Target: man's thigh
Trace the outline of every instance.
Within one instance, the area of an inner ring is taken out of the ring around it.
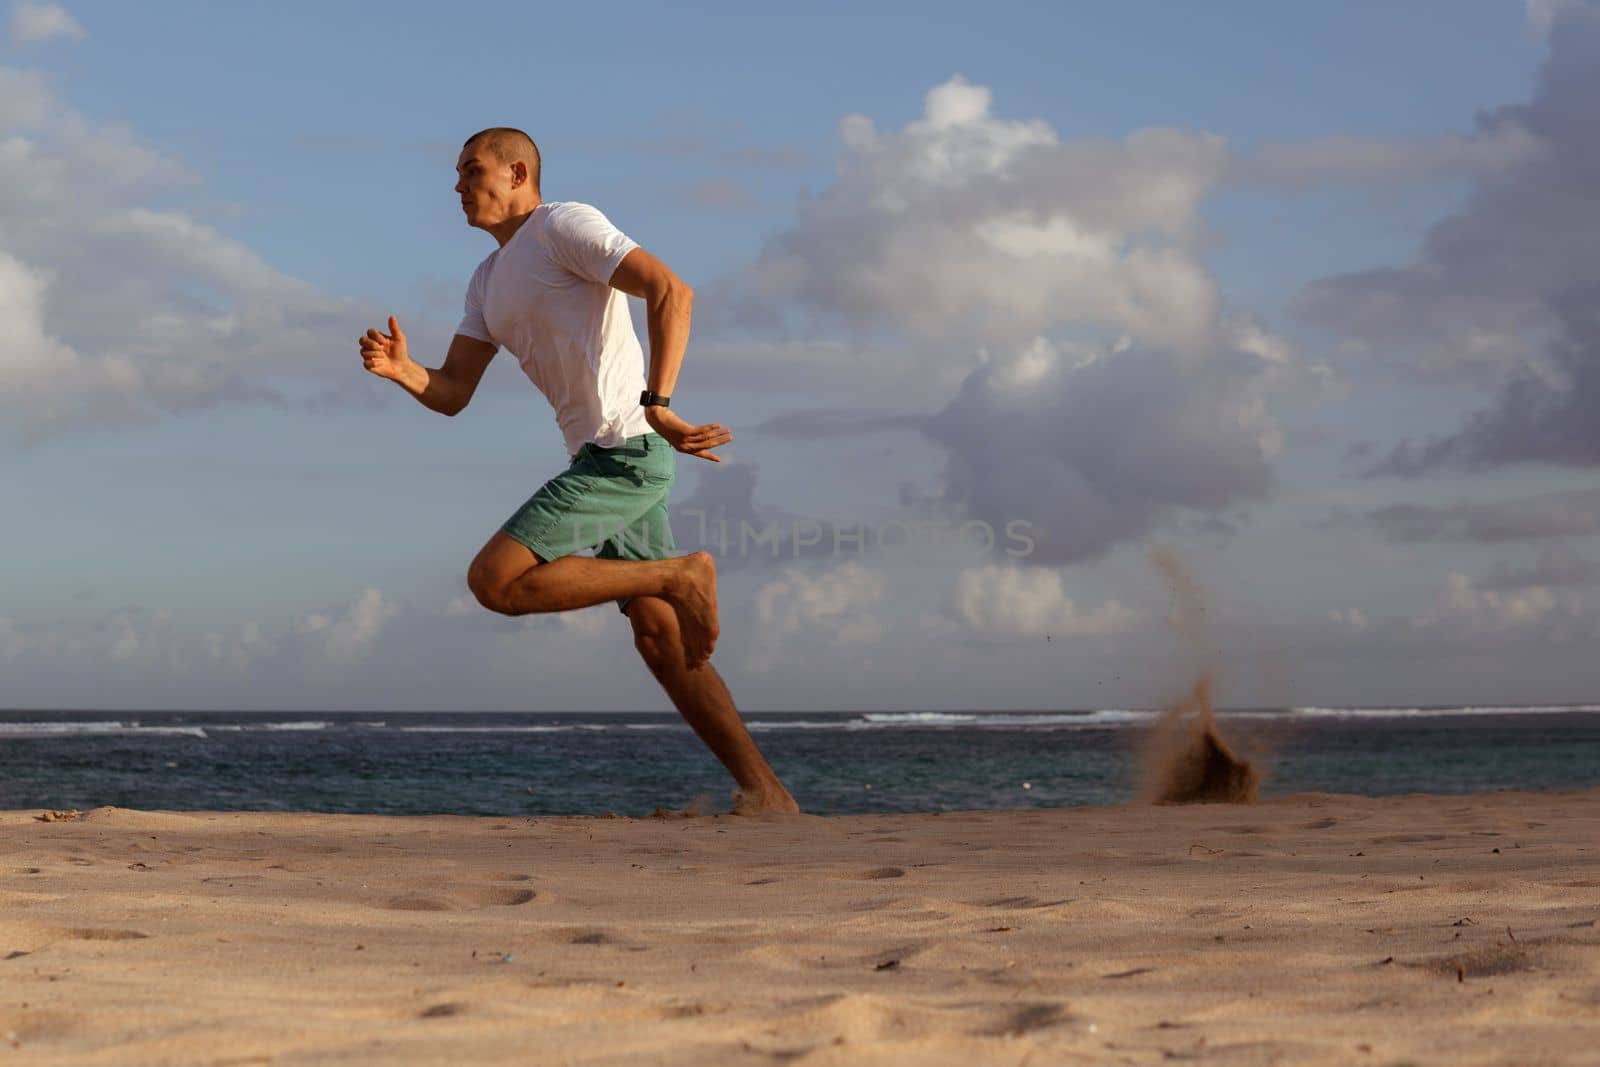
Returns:
[[[671,530],[665,494],[641,516],[625,527],[599,547],[596,553],[597,558],[639,561],[671,558],[676,553],[676,546]],[[633,619],[631,605],[634,598],[622,598],[617,601],[619,610]]]
[[[614,532],[596,549],[597,558],[631,560],[654,560],[670,558],[678,552],[671,528],[666,496],[662,494],[640,515]]]
[[[591,549],[601,549],[600,555],[607,556],[602,546],[663,506],[668,486],[628,477],[611,456],[596,453],[581,455],[568,470],[549,480],[501,526],[502,531],[545,562]],[[664,535],[665,514],[653,522],[655,529],[645,544],[657,545]],[[652,558],[626,550],[609,558]]]

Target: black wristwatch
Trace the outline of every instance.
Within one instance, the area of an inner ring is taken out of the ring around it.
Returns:
[[[669,406],[670,397],[657,394],[652,392],[647,389],[641,393],[640,404],[645,407],[657,406],[665,408]]]

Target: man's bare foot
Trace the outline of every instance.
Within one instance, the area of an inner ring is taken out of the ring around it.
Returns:
[[[681,569],[677,587],[666,595],[677,617],[687,670],[695,670],[708,662],[719,634],[716,594],[716,570],[714,558],[707,552],[700,551],[681,558]]]
[[[751,816],[772,813],[799,814],[800,810],[793,798],[780,784],[775,789],[766,791],[746,790],[734,790],[734,802],[731,814],[741,816]]]

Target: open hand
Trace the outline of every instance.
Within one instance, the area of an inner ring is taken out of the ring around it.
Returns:
[[[396,381],[410,361],[405,336],[394,316],[389,316],[388,323],[390,333],[386,335],[375,328],[369,329],[358,341],[365,369],[379,377]]]
[[[721,458],[709,450],[729,443],[733,438],[731,432],[719,424],[692,425],[668,409],[657,406],[646,407],[646,418],[652,428],[664,438],[677,451],[715,462],[721,462]]]

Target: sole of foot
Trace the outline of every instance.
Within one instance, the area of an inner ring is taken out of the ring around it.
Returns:
[[[714,557],[701,550],[683,558],[680,587],[670,598],[677,616],[687,669],[696,670],[708,662],[719,635],[716,589],[717,574]]]

